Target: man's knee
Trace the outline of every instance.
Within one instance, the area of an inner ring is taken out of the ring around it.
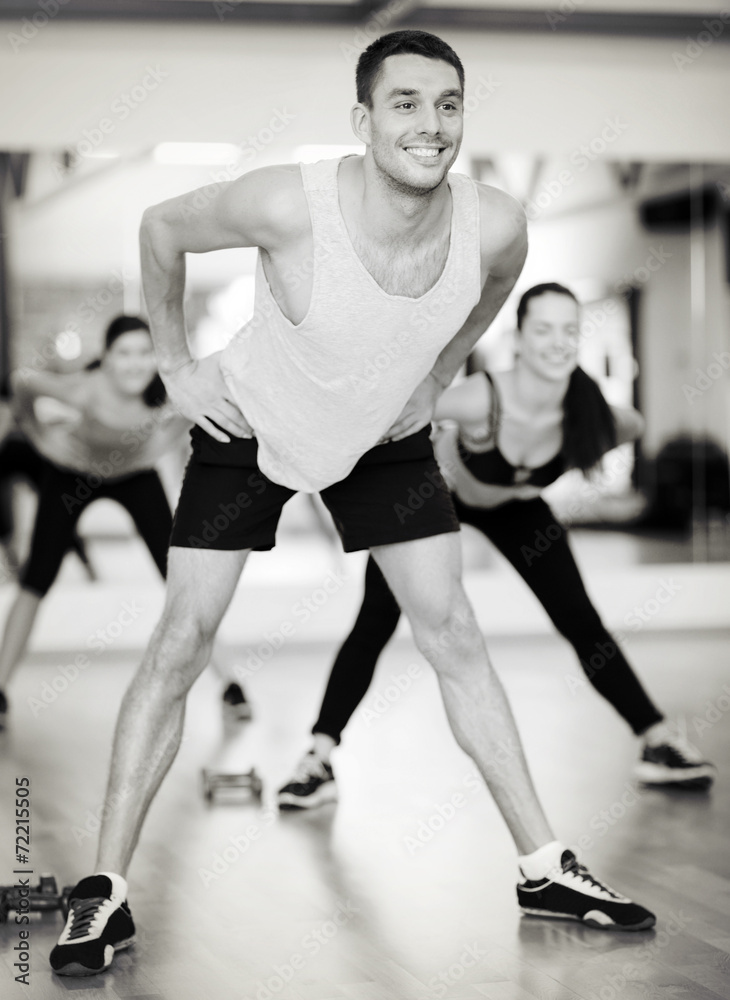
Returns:
[[[149,683],[159,683],[171,694],[181,695],[186,693],[207,662],[215,635],[215,629],[206,626],[204,621],[192,615],[181,618],[166,612],[157,625],[139,675]]]
[[[412,620],[412,627],[416,644],[422,654],[436,667],[457,657],[467,657],[482,644],[482,638],[472,609],[467,600],[464,598],[431,608],[427,614],[415,614]]]
[[[217,625],[207,621],[205,617],[191,613],[177,613],[166,610],[163,614],[157,629],[160,642],[162,646],[186,658],[195,658],[199,651],[207,649],[214,641],[217,629]]]

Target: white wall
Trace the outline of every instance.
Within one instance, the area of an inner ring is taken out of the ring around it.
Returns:
[[[49,23],[25,44],[19,42],[21,24],[3,22],[4,44],[0,46],[0,90],[13,96],[0,111],[0,149],[54,151],[84,143],[84,132],[102,140],[97,151],[139,157],[102,177],[15,213],[10,246],[18,275],[96,277],[103,282],[113,269],[136,260],[136,229],[143,206],[211,179],[214,169],[152,168],[144,155],[162,140],[225,141],[248,146],[250,167],[291,160],[296,146],[312,142],[336,144],[352,142],[349,119],[358,36],[352,29],[201,24],[125,24]],[[566,156],[599,135],[609,120],[621,122],[621,132],[605,155],[624,160],[730,160],[730,63],[724,41],[716,42],[681,71],[673,59],[687,44],[668,40],[449,32],[443,34],[461,55],[467,71],[467,93],[476,105],[465,124],[464,161],[501,151]],[[197,260],[191,266],[191,279],[205,284],[233,276],[241,266],[229,256],[219,262]],[[278,112],[292,118],[260,152],[250,145]],[[124,94],[146,95],[133,109],[124,103]],[[53,190],[47,179],[38,178],[39,189]]]
[[[286,143],[349,141],[347,114],[352,100],[356,32],[351,29],[192,24],[95,24],[51,22],[16,53],[9,42],[0,47],[0,89],[15,96],[3,110],[0,128],[1,148],[52,148],[74,142],[106,116],[115,122],[108,146],[134,152],[162,139],[190,139],[238,142],[267,123],[275,109],[285,107],[297,116],[286,132]],[[466,145],[469,154],[495,148],[564,153],[591,138],[609,116],[622,116],[630,126],[620,145],[621,154],[640,159],[726,159],[730,157],[730,64],[725,43],[720,39],[681,71],[672,57],[687,45],[681,41],[556,35],[544,36],[448,32],[443,35],[458,51],[467,70],[467,94],[474,92],[480,76],[492,77],[500,88],[471,114]],[[145,78],[151,66],[165,77],[124,120],[112,110],[115,100]],[[20,29],[11,22],[2,22],[6,38]]]

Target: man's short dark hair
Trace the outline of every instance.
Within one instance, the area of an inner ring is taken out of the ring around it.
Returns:
[[[464,88],[464,70],[460,59],[451,47],[438,36],[419,30],[406,29],[389,33],[377,39],[360,55],[356,70],[356,79],[357,101],[367,107],[372,109],[372,92],[383,62],[389,56],[401,54],[413,54],[444,61],[456,68],[462,92]]]

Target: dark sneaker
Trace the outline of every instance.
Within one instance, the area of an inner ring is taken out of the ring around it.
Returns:
[[[99,874],[82,879],[69,894],[69,910],[66,924],[56,945],[50,954],[50,964],[57,975],[74,976],[88,976],[102,972],[110,966],[115,953],[133,943],[135,934],[135,927],[126,899],[126,883],[119,876],[112,874]]]
[[[711,785],[716,775],[716,768],[710,763],[704,760],[698,750],[681,736],[669,736],[661,744],[653,746],[644,744],[640,760],[635,766],[635,775],[643,784],[657,786],[680,786],[685,788],[706,789]]]
[[[518,903],[525,915],[578,920],[597,928],[607,930],[638,931],[653,927],[656,921],[654,914],[613,890],[592,876],[584,866],[580,865],[572,851],[564,850],[561,859],[562,870],[551,872],[549,876],[535,881],[525,880],[517,884]]]
[[[242,687],[236,682],[231,682],[226,689],[222,697],[222,700],[225,708],[236,720],[250,720],[252,717],[251,705],[246,700]]]
[[[337,800],[337,795],[334,777],[331,766],[319,758],[311,749],[302,759],[289,782],[282,787],[277,794],[279,809],[286,810],[306,809]]]
[[[4,729],[6,724],[8,711],[8,704],[6,696],[4,692],[0,690],[0,731]]]

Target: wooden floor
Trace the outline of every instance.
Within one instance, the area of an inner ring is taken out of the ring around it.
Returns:
[[[728,633],[639,633],[629,655],[662,708],[682,719],[689,735],[723,770],[712,794],[670,793],[637,789],[630,776],[637,744],[625,726],[588,686],[575,688],[573,655],[558,637],[494,641],[490,649],[511,697],[538,788],[559,836],[568,844],[590,837],[582,856],[603,879],[658,912],[656,932],[614,935],[566,923],[520,918],[516,904],[514,850],[496,809],[448,730],[433,677],[424,664],[408,691],[398,697],[397,678],[420,661],[407,639],[389,648],[362,712],[355,717],[335,759],[341,802],[312,813],[280,815],[234,795],[210,807],[200,795],[200,768],[216,755],[221,732],[218,680],[204,674],[191,695],[183,747],[148,819],[130,875],[130,900],[139,931],[137,944],[101,978],[56,979],[46,959],[62,924],[60,914],[37,916],[31,926],[31,987],[14,983],[16,924],[1,927],[0,994],[3,998],[135,998],[139,1000],[468,1000],[614,1000],[730,998],[730,687]],[[109,653],[34,717],[29,703],[71,658],[34,655],[12,685],[13,722],[0,747],[0,881],[10,882],[13,863],[12,794],[16,775],[30,776],[33,800],[32,866],[70,884],[89,872],[96,844],[94,814],[101,805],[111,732],[119,699],[134,666],[133,658]],[[291,646],[251,677],[247,686],[256,715],[235,751],[259,767],[270,797],[306,745],[332,649]],[[461,792],[452,816],[443,806]],[[430,827],[437,830],[426,844],[417,839]]]

